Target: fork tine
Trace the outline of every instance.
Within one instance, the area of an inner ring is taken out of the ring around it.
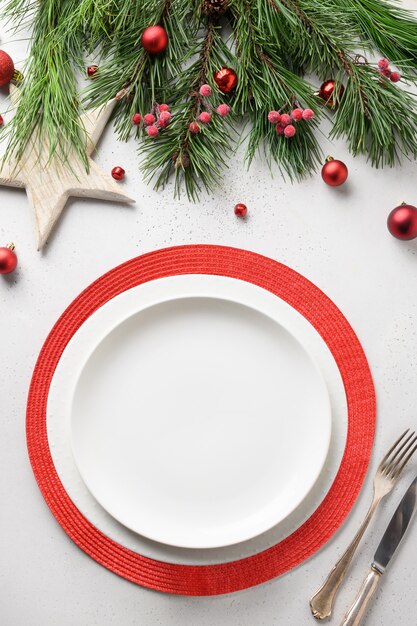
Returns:
[[[401,464],[394,473],[394,479],[397,479],[408,462],[416,451],[417,449],[417,443],[411,450]]]
[[[410,429],[406,429],[404,432],[388,451],[382,460],[379,466],[381,470],[384,468],[387,463],[389,458],[392,453],[403,439],[409,433]],[[406,441],[405,442],[403,441],[399,449],[401,449],[402,445],[409,440],[410,436],[406,439]],[[411,433],[411,437],[412,435],[414,433]]]
[[[416,442],[417,438],[413,431],[411,434],[404,442],[390,461],[384,468],[384,472],[388,474],[393,474],[404,457],[410,449]]]

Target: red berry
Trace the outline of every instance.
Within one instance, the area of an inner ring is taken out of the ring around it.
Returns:
[[[167,127],[170,122],[172,117],[170,113],[167,111],[163,111],[160,113],[159,120],[159,125],[162,127]]]
[[[388,78],[390,78],[392,73],[390,69],[385,69],[381,71],[381,74]]]
[[[284,132],[285,137],[289,138],[293,137],[296,133],[296,128],[291,124],[289,124],[289,125],[285,127]]]
[[[301,108],[297,108],[292,111],[291,116],[294,121],[299,121],[302,119],[303,115],[303,111]]]
[[[280,123],[276,125],[276,129],[275,129],[277,134],[279,135],[283,135],[284,134],[285,126],[282,124]]]
[[[163,103],[163,104],[160,105],[159,108],[161,112],[165,111],[169,111],[170,109],[169,105]]]
[[[154,137],[158,136],[159,132],[158,128],[154,125],[151,125],[146,128],[146,133],[147,133],[149,137]]]
[[[273,124],[276,124],[280,122],[281,118],[281,116],[279,112],[277,111],[270,111],[268,114],[268,121]]]
[[[202,97],[207,97],[211,95],[211,88],[208,84],[204,84],[200,87],[199,91],[200,95],[204,96]]]
[[[200,132],[200,126],[194,121],[195,122],[191,122],[189,126],[189,129],[192,134],[196,134]]]
[[[0,126],[3,125],[4,121],[3,117],[0,115]]]
[[[389,65],[389,63],[388,59],[384,58],[381,58],[378,62],[378,67],[380,70],[384,70],[388,69]]]
[[[155,117],[153,114],[149,113],[149,114],[144,115],[143,119],[144,123],[146,126],[150,126],[154,124],[155,122]]]
[[[197,120],[204,124],[208,124],[211,120],[211,114],[207,112],[202,112],[197,118]]]
[[[113,168],[111,172],[112,177],[117,180],[121,180],[123,179],[125,175],[125,171],[122,167],[118,166],[117,166]]]
[[[246,205],[242,203],[237,203],[234,208],[234,212],[237,217],[244,218],[247,214],[247,207]]]
[[[314,116],[314,111],[308,108],[304,110],[302,114],[302,118],[307,121],[311,120]]]
[[[4,51],[0,49],[0,87],[7,85],[12,80],[14,72],[14,64],[12,58]]]
[[[222,117],[226,117],[229,113],[230,111],[230,107],[226,104],[220,104],[217,108],[216,110],[218,114]]]
[[[281,115],[280,123],[285,126],[286,126],[291,123],[291,119],[290,115],[284,113],[284,114]]]
[[[401,75],[399,72],[395,71],[392,71],[389,77],[391,81],[395,83],[396,82],[400,81],[401,77]]]
[[[141,121],[141,115],[138,113],[137,113],[132,116],[132,121],[133,125],[139,125]]]

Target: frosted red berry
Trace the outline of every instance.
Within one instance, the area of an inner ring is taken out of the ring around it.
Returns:
[[[280,123],[285,126],[286,126],[291,123],[291,118],[289,114],[284,113],[284,114],[281,115]]]
[[[290,124],[285,127],[284,132],[285,137],[289,138],[293,137],[296,133],[296,127],[291,124]]]
[[[217,108],[216,110],[218,114],[222,117],[226,117],[230,112],[230,107],[226,104],[220,104]]]
[[[268,114],[268,121],[273,124],[276,124],[280,122],[281,118],[281,116],[279,112],[277,111],[270,111]]]
[[[192,134],[196,134],[200,132],[200,126],[195,122],[191,122],[189,126],[189,129]]]
[[[247,214],[247,207],[246,205],[242,203],[237,203],[234,208],[234,212],[237,217],[244,218]]]
[[[146,133],[147,133],[149,137],[154,137],[158,136],[159,132],[158,128],[154,125],[151,125],[146,128]]]
[[[389,63],[388,59],[384,58],[381,58],[378,62],[378,67],[380,70],[384,70],[388,69],[389,65]]]
[[[125,171],[122,167],[118,166],[116,166],[112,169],[111,173],[112,177],[116,180],[121,180],[123,179],[125,175]]]
[[[388,78],[390,78],[392,73],[390,69],[389,70],[388,68],[383,70],[382,69],[381,74]]]
[[[160,113],[159,120],[159,125],[162,127],[167,127],[170,122],[172,118],[171,114],[167,111],[163,111]]]
[[[284,134],[285,126],[282,124],[280,123],[276,125],[276,129],[275,129],[277,134],[279,135],[283,135]]]
[[[401,77],[401,75],[399,72],[395,71],[392,71],[389,77],[391,81],[395,83],[396,82],[400,81]]]
[[[201,96],[206,97],[210,96],[212,91],[210,86],[208,84],[204,84],[200,87],[199,92]]]
[[[168,111],[170,110],[170,108],[168,104],[163,103],[163,104],[160,105],[159,108],[161,112]]]
[[[132,121],[133,125],[139,126],[138,125],[140,124],[141,120],[142,119],[140,114],[138,113],[137,113],[132,116]]]
[[[297,108],[293,110],[291,114],[291,118],[296,122],[301,120],[303,116],[303,111],[301,108]]]
[[[314,116],[314,111],[308,108],[306,109],[304,109],[302,113],[302,118],[307,121],[310,121]]]
[[[155,121],[155,117],[153,114],[149,113],[149,114],[144,115],[143,119],[144,123],[146,126],[150,126],[154,125]]]
[[[208,124],[211,120],[211,114],[207,112],[202,112],[197,118],[197,120],[204,124]]]

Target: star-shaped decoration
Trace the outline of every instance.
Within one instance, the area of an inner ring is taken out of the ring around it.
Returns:
[[[91,110],[80,116],[88,137],[87,153],[89,168],[87,172],[85,165],[75,154],[69,158],[67,163],[63,163],[58,157],[49,158],[49,150],[46,142],[42,145],[33,138],[29,141],[19,162],[4,161],[0,168],[0,185],[25,188],[30,203],[34,210],[38,249],[43,247],[60,216],[69,197],[86,197],[128,203],[134,202],[114,180],[111,176],[100,169],[91,157],[109,119],[117,101],[113,99],[103,107]],[[18,88],[10,84],[10,94],[13,104],[17,105],[19,97]]]

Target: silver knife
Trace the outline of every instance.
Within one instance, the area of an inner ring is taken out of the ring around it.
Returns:
[[[392,518],[375,553],[371,569],[363,584],[355,601],[347,613],[341,625],[342,626],[358,626],[361,622],[364,616],[370,601],[376,590],[381,577],[384,573],[387,566],[404,536],[416,508],[417,496],[417,476],[407,490]]]

